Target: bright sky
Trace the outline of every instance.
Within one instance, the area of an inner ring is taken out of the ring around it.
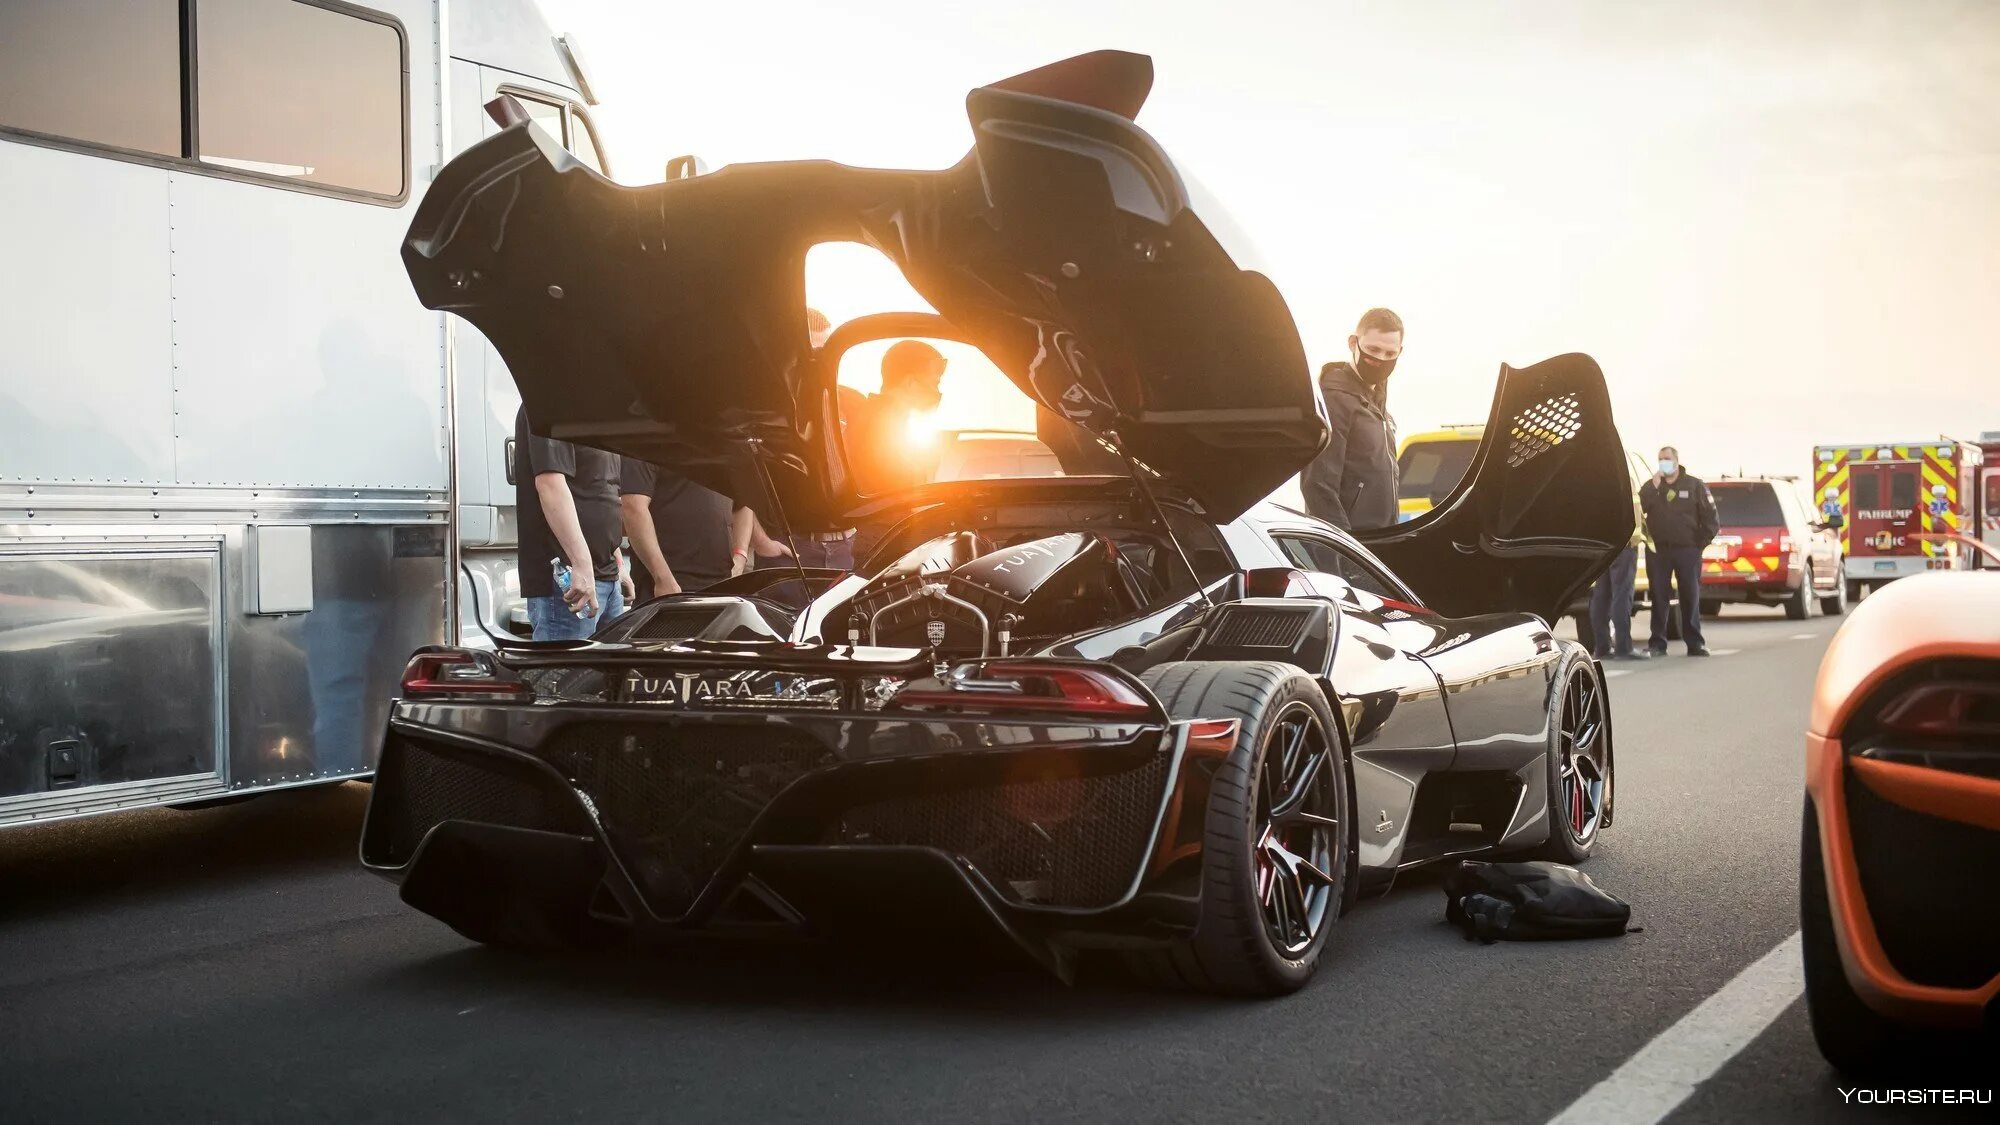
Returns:
[[[1152,54],[1157,84],[1140,121],[1225,204],[1263,253],[1257,263],[1286,294],[1315,364],[1342,356],[1355,316],[1370,304],[1396,308],[1411,328],[1390,401],[1404,432],[1486,417],[1496,366],[1586,350],[1607,370],[1622,433],[1634,449],[1676,443],[1692,472],[1807,472],[1813,443],[2000,431],[2000,4],[1982,0],[1659,2],[1440,0],[1203,3],[1020,0],[980,6],[906,0],[689,5],[636,0],[543,0],[556,27],[581,35],[605,103],[596,112],[621,180],[655,181],[668,155],[696,152],[711,164],[816,157],[884,167],[944,168],[970,148],[962,100],[970,87],[1073,54],[1108,46]]]

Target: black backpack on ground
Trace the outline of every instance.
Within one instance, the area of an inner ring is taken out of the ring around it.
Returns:
[[[1463,930],[1467,938],[1489,943],[1498,940],[1544,940],[1612,936],[1624,934],[1632,911],[1628,903],[1604,892],[1575,867],[1544,861],[1503,863],[1463,861],[1445,878],[1446,919]]]

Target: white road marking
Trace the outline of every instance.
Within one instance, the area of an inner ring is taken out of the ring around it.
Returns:
[[[1607,670],[1603,673],[1606,678],[1613,678],[1630,674],[1632,669],[1613,669]]]
[[[1740,653],[1742,649],[1719,648],[1710,650],[1712,656],[1728,656]]]
[[[1699,1086],[1750,1043],[1803,993],[1801,937],[1797,931],[1648,1043],[1620,1067],[1551,1120],[1552,1125],[1654,1125],[1672,1113]]]
[[[1806,640],[1815,639],[1818,634],[1810,633],[1799,633],[1789,636],[1793,640]]]

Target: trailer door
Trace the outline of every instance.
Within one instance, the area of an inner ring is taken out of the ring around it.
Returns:
[[[1922,482],[1921,464],[1913,461],[1857,461],[1850,466],[1850,479],[1852,520],[1848,539],[1850,558],[1875,559],[1870,568],[1887,576],[1898,572],[1894,558],[1925,554],[1920,540],[1913,538],[1920,529]]]

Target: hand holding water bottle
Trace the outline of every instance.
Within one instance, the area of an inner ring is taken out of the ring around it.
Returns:
[[[564,562],[559,556],[551,559],[552,574],[556,585],[570,611],[580,618],[596,618],[600,612],[594,575],[581,582],[575,581],[575,569]]]

